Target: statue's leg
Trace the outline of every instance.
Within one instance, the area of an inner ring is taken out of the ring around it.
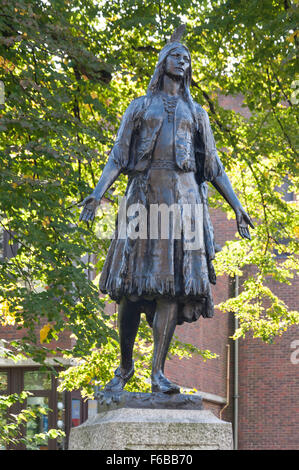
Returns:
[[[168,380],[164,374],[164,366],[169,346],[177,324],[178,307],[177,302],[169,299],[161,299],[157,301],[157,305],[153,323],[154,351],[152,369],[152,392],[175,393],[179,393],[180,391],[179,387]]]
[[[120,340],[121,362],[121,368],[125,371],[131,370],[134,365],[133,362],[133,351],[134,345],[140,322],[141,311],[139,302],[133,302],[124,297],[121,301],[119,306],[118,315],[118,327]]]
[[[105,386],[105,391],[117,392],[122,390],[126,384],[134,374],[133,349],[140,322],[140,317],[141,311],[139,302],[133,302],[125,297],[123,297],[119,305],[118,314],[118,325],[120,341],[121,362],[119,367],[116,369],[114,378]]]

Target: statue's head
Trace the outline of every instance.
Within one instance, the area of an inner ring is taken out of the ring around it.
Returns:
[[[188,93],[191,82],[192,71],[191,66],[191,57],[188,48],[183,44],[178,41],[174,41],[166,44],[160,53],[156,67],[148,88],[148,93],[152,95],[161,90],[164,74],[172,75],[174,79],[181,81],[182,92]],[[180,72],[179,68],[183,69]]]
[[[178,46],[171,49],[166,58],[166,60],[164,63],[164,70],[165,74],[178,81],[186,80],[188,82],[190,70],[191,62],[191,58],[188,50],[183,44],[178,44]]]
[[[190,88],[192,75],[191,60],[191,56],[188,48],[180,42],[181,38],[186,26],[181,24],[173,33],[169,41],[160,52],[154,73],[147,89],[147,98],[146,102],[148,107],[152,97],[162,89],[163,81],[165,74],[172,74],[175,79],[180,81],[181,87],[180,86],[182,97],[185,99],[189,106],[193,116],[196,127],[197,123],[195,116],[195,110],[193,101],[190,92]],[[179,66],[183,71],[174,70]],[[180,60],[184,57],[184,61]]]

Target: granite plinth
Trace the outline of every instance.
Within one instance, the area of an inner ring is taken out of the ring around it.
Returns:
[[[194,401],[186,400],[186,395],[180,397],[179,394],[167,397],[147,396],[141,395],[157,395],[155,394],[138,394],[131,398],[127,391],[118,398],[111,397],[111,402],[107,404],[107,397],[99,397],[99,413],[86,421],[81,425],[71,430],[69,444],[69,450],[191,450],[224,449],[231,450],[233,446],[231,423],[219,420],[212,412],[202,409],[200,397],[196,396],[198,403],[197,409]],[[168,400],[168,408],[162,408],[163,400]],[[176,402],[182,408],[172,408]],[[136,407],[141,400],[143,407]]]

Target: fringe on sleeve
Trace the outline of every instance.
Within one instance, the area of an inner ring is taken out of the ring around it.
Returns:
[[[111,151],[110,157],[112,158],[119,169],[124,173],[128,167],[130,158],[130,149],[132,136],[133,132],[138,126],[140,120],[143,101],[144,101],[144,97],[140,97],[132,101],[126,110],[121,121],[120,127],[119,127],[116,138],[115,143]]]
[[[212,181],[224,171],[224,169],[218,155],[212,130],[211,128],[208,114],[201,106],[197,105],[197,121],[200,143],[200,147],[197,158],[201,160],[198,165],[202,173],[201,177],[203,181]]]

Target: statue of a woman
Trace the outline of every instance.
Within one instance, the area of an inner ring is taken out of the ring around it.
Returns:
[[[148,321],[153,329],[154,349],[151,380],[153,392],[179,393],[179,387],[164,376],[164,364],[172,337],[177,324],[196,321],[200,316],[212,318],[214,310],[210,283],[215,284],[216,278],[212,263],[215,254],[213,230],[207,207],[207,180],[213,185],[235,211],[238,229],[241,237],[250,238],[248,225],[253,226],[251,221],[234,192],[217,154],[207,112],[192,99],[189,91],[191,80],[191,58],[188,48],[177,39],[172,38],[161,52],[146,95],[135,99],[128,107],[122,120],[115,143],[101,177],[92,194],[84,199],[80,220],[87,221],[92,219],[103,195],[122,172],[128,175],[126,194],[126,205],[141,203],[148,209],[153,204],[182,207],[188,205],[202,207],[203,245],[195,249],[186,246],[184,228],[180,233],[180,238],[117,237],[112,240],[100,279],[100,289],[119,304],[118,315],[121,361],[113,379],[106,385],[105,390],[121,391],[134,373],[133,350],[141,313],[145,313]]]

